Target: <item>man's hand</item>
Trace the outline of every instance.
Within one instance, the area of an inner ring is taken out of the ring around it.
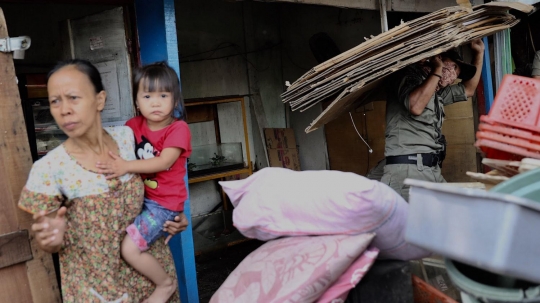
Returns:
[[[472,97],[475,92],[479,82],[482,69],[484,52],[485,45],[481,39],[476,39],[471,42],[470,46],[475,54],[473,60],[473,64],[476,68],[476,73],[472,78],[468,80],[463,82],[464,87],[465,85],[465,90],[467,97]]]
[[[435,55],[437,56],[433,56],[430,61],[432,65],[433,71],[432,69],[432,73],[436,73],[440,71],[442,71],[444,64],[443,64],[441,55]]]
[[[482,53],[483,53],[485,48],[483,41],[480,39],[476,39],[472,41],[470,45],[471,49],[477,53],[475,54]]]
[[[102,163],[104,162],[97,162],[96,167],[98,168],[97,173],[104,174],[106,175],[106,179],[112,179],[124,175],[129,172],[128,167],[130,161],[126,161],[119,156],[110,151],[109,150],[109,154],[113,161]]]

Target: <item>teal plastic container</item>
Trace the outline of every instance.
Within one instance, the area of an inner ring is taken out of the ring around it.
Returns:
[[[508,180],[501,183],[494,187],[489,191],[493,192],[502,193],[525,198],[538,202],[540,202],[540,169],[535,169],[522,174],[517,175],[513,177]]]
[[[456,287],[462,291],[462,297],[463,303],[511,303],[515,302],[536,303],[540,303],[540,286],[532,283],[493,273],[471,266],[460,263],[449,259],[445,259],[445,265],[449,276]]]

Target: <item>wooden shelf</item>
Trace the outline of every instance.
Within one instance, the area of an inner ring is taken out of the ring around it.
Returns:
[[[252,173],[250,168],[246,166],[246,168],[235,170],[228,171],[219,173],[195,177],[193,178],[188,178],[188,183],[190,184],[207,181],[217,179],[223,178],[236,175],[245,173],[250,174]],[[188,176],[189,177],[189,173]]]
[[[220,104],[234,102],[240,102],[241,106],[243,125],[247,162],[247,167],[240,169],[206,175],[190,178],[188,172],[188,183],[190,184],[223,178],[245,173],[249,175],[253,173],[250,155],[249,144],[249,139],[248,132],[246,111],[245,107],[244,96],[226,96],[222,97],[197,99],[185,99],[185,107],[198,107],[213,106]],[[204,121],[214,121],[216,129],[216,135],[219,134],[219,125],[216,125],[215,119],[216,109],[213,109],[211,114],[209,113],[203,113],[194,119],[195,121],[200,122],[199,120]],[[221,143],[219,136],[217,138],[217,143]],[[188,116],[189,118],[189,111]]]

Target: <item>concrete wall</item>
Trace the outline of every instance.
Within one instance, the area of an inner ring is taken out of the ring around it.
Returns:
[[[178,42],[180,54],[181,78],[184,97],[188,99],[238,95],[245,96],[251,159],[257,169],[267,166],[264,147],[249,95],[253,92],[253,82],[248,71],[254,74],[258,81],[267,127],[285,127],[285,108],[279,96],[283,89],[281,74],[281,61],[279,24],[275,18],[278,14],[279,6],[260,3],[234,3],[217,0],[176,0]],[[221,130],[220,134],[222,142],[244,142],[240,103],[218,105],[218,117]],[[191,185],[192,193],[193,215],[203,214],[213,209],[220,201],[220,196],[216,192],[216,180]],[[192,146],[215,143],[215,133],[212,122],[189,124],[193,137]],[[245,144],[243,144],[244,159],[247,160]],[[250,18],[245,17],[249,12]]]
[[[60,27],[59,22],[68,19],[74,19],[101,12],[108,9],[111,9],[118,6],[102,5],[83,5],[61,4],[48,4],[38,3],[34,4],[22,3],[0,3],[6,19],[9,35],[12,37],[25,35],[29,35],[32,40],[30,49],[26,51],[24,60],[15,60],[16,73],[46,73],[55,65],[57,61],[61,60],[62,48],[60,37]]]
[[[378,12],[372,11],[347,9],[310,5],[282,4],[280,20],[283,45],[282,49],[283,67],[283,78],[287,81],[293,82],[311,68],[318,64],[309,46],[309,38],[318,32],[325,32],[334,40],[341,53],[363,42],[365,37],[380,34],[380,17]],[[304,133],[305,128],[323,111],[320,104],[304,112],[290,112],[289,119],[290,126],[294,129],[299,148],[301,166],[303,170],[316,170],[329,169],[324,128],[318,130],[309,134]]]
[[[323,107],[319,105],[303,113],[290,113],[287,106],[283,105],[280,95],[285,89],[284,84],[286,80],[293,82],[309,69],[318,64],[309,47],[309,38],[319,32],[327,32],[342,52],[364,41],[364,37],[380,33],[380,17],[377,11],[351,10],[321,6],[275,3],[241,2],[234,3],[217,0],[176,0],[177,26],[181,66],[181,76],[185,98],[198,98],[231,95],[247,95],[253,92],[253,74],[260,90],[267,127],[290,127],[294,129],[299,148],[302,170],[321,170],[329,168],[324,128],[306,135],[304,131],[311,121],[321,113]],[[218,108],[222,139],[232,141],[241,139],[241,127],[237,108],[231,105]],[[219,195],[208,194],[216,189],[214,180],[204,183],[192,185],[192,198],[199,214],[203,214],[215,208],[219,202]],[[266,167],[264,151],[255,113],[250,105],[249,110],[249,123],[252,158],[257,168]],[[214,133],[211,124],[190,125],[194,134],[193,145],[212,143]]]

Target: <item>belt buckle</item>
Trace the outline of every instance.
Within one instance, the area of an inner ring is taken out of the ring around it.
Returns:
[[[440,163],[440,159],[438,154],[432,154],[432,166],[435,166],[439,164]]]

